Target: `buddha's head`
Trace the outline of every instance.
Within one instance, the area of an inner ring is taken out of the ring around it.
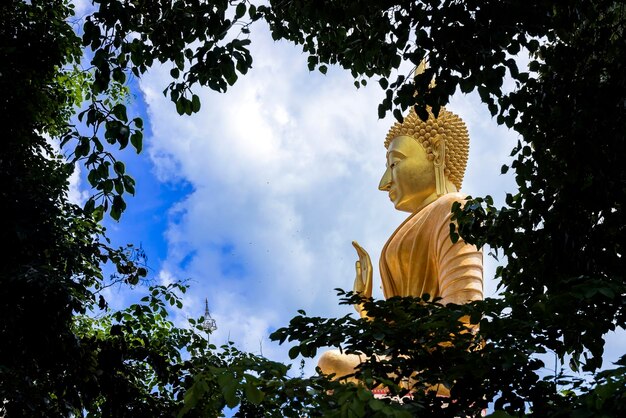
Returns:
[[[468,157],[469,139],[465,123],[456,115],[442,108],[437,119],[430,112],[428,121],[422,121],[412,109],[402,123],[396,122],[388,132],[385,142],[387,150],[387,167],[379,186],[380,190],[387,191],[396,209],[414,213],[443,194],[460,190]]]

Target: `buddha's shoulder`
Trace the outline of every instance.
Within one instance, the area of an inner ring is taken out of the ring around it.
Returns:
[[[464,203],[467,197],[467,195],[457,192],[452,193],[448,193],[441,196],[437,199],[430,205],[432,210],[441,211],[445,211],[449,212],[452,206],[455,202]]]
[[[461,193],[455,192],[453,193],[448,193],[441,196],[434,201],[423,210],[420,217],[424,220],[428,219],[428,222],[436,222],[435,219],[439,219],[448,221],[451,215],[452,205],[456,202],[463,204],[467,196]]]

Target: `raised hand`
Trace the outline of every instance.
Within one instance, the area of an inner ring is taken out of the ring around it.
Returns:
[[[368,298],[372,296],[372,267],[371,260],[368,253],[355,241],[351,242],[357,252],[358,258],[355,264],[356,271],[356,275],[353,288],[353,291],[360,294],[364,297]],[[361,305],[355,305],[355,308],[363,318],[366,314]]]

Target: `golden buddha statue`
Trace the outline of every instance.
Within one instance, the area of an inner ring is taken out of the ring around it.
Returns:
[[[465,123],[456,115],[442,108],[437,119],[432,114],[424,123],[412,109],[404,121],[393,125],[386,137],[386,168],[379,185],[379,190],[387,192],[396,209],[410,213],[409,217],[395,230],[383,248],[380,258],[380,272],[384,296],[421,297],[427,293],[432,298],[441,298],[440,303],[462,304],[483,298],[482,251],[460,239],[454,244],[450,237],[451,207],[454,202],[464,202],[465,195],[459,193],[468,157],[469,140]],[[318,363],[323,374],[335,374],[335,379],[351,380],[355,378],[341,379],[354,373],[356,367],[364,360],[363,356],[352,354],[344,354],[337,350],[324,352]],[[354,291],[366,297],[372,297],[372,265],[368,254],[358,243],[352,242],[358,254]],[[359,306],[354,307],[365,318],[368,314]],[[441,390],[444,397],[447,391]]]

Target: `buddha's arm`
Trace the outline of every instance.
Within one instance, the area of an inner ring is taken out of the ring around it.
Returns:
[[[439,287],[442,304],[464,304],[471,301],[483,299],[483,272],[482,251],[460,239],[456,243],[452,243],[449,232],[449,219],[438,235],[439,243]],[[471,325],[469,315],[459,319],[465,325],[468,331],[477,332],[477,325]],[[445,347],[451,343],[442,343]]]
[[[439,246],[439,286],[442,303],[464,304],[470,301],[483,299],[483,273],[482,252],[473,245],[467,244],[461,239],[453,244],[449,234],[449,221],[441,229],[438,234]]]
[[[372,295],[372,276],[373,276],[371,260],[368,253],[354,240],[352,243],[357,252],[358,258],[355,265],[356,273],[353,289],[354,292],[360,294],[366,298],[370,298]],[[368,317],[366,312],[361,304],[356,304],[355,308],[362,318]]]

